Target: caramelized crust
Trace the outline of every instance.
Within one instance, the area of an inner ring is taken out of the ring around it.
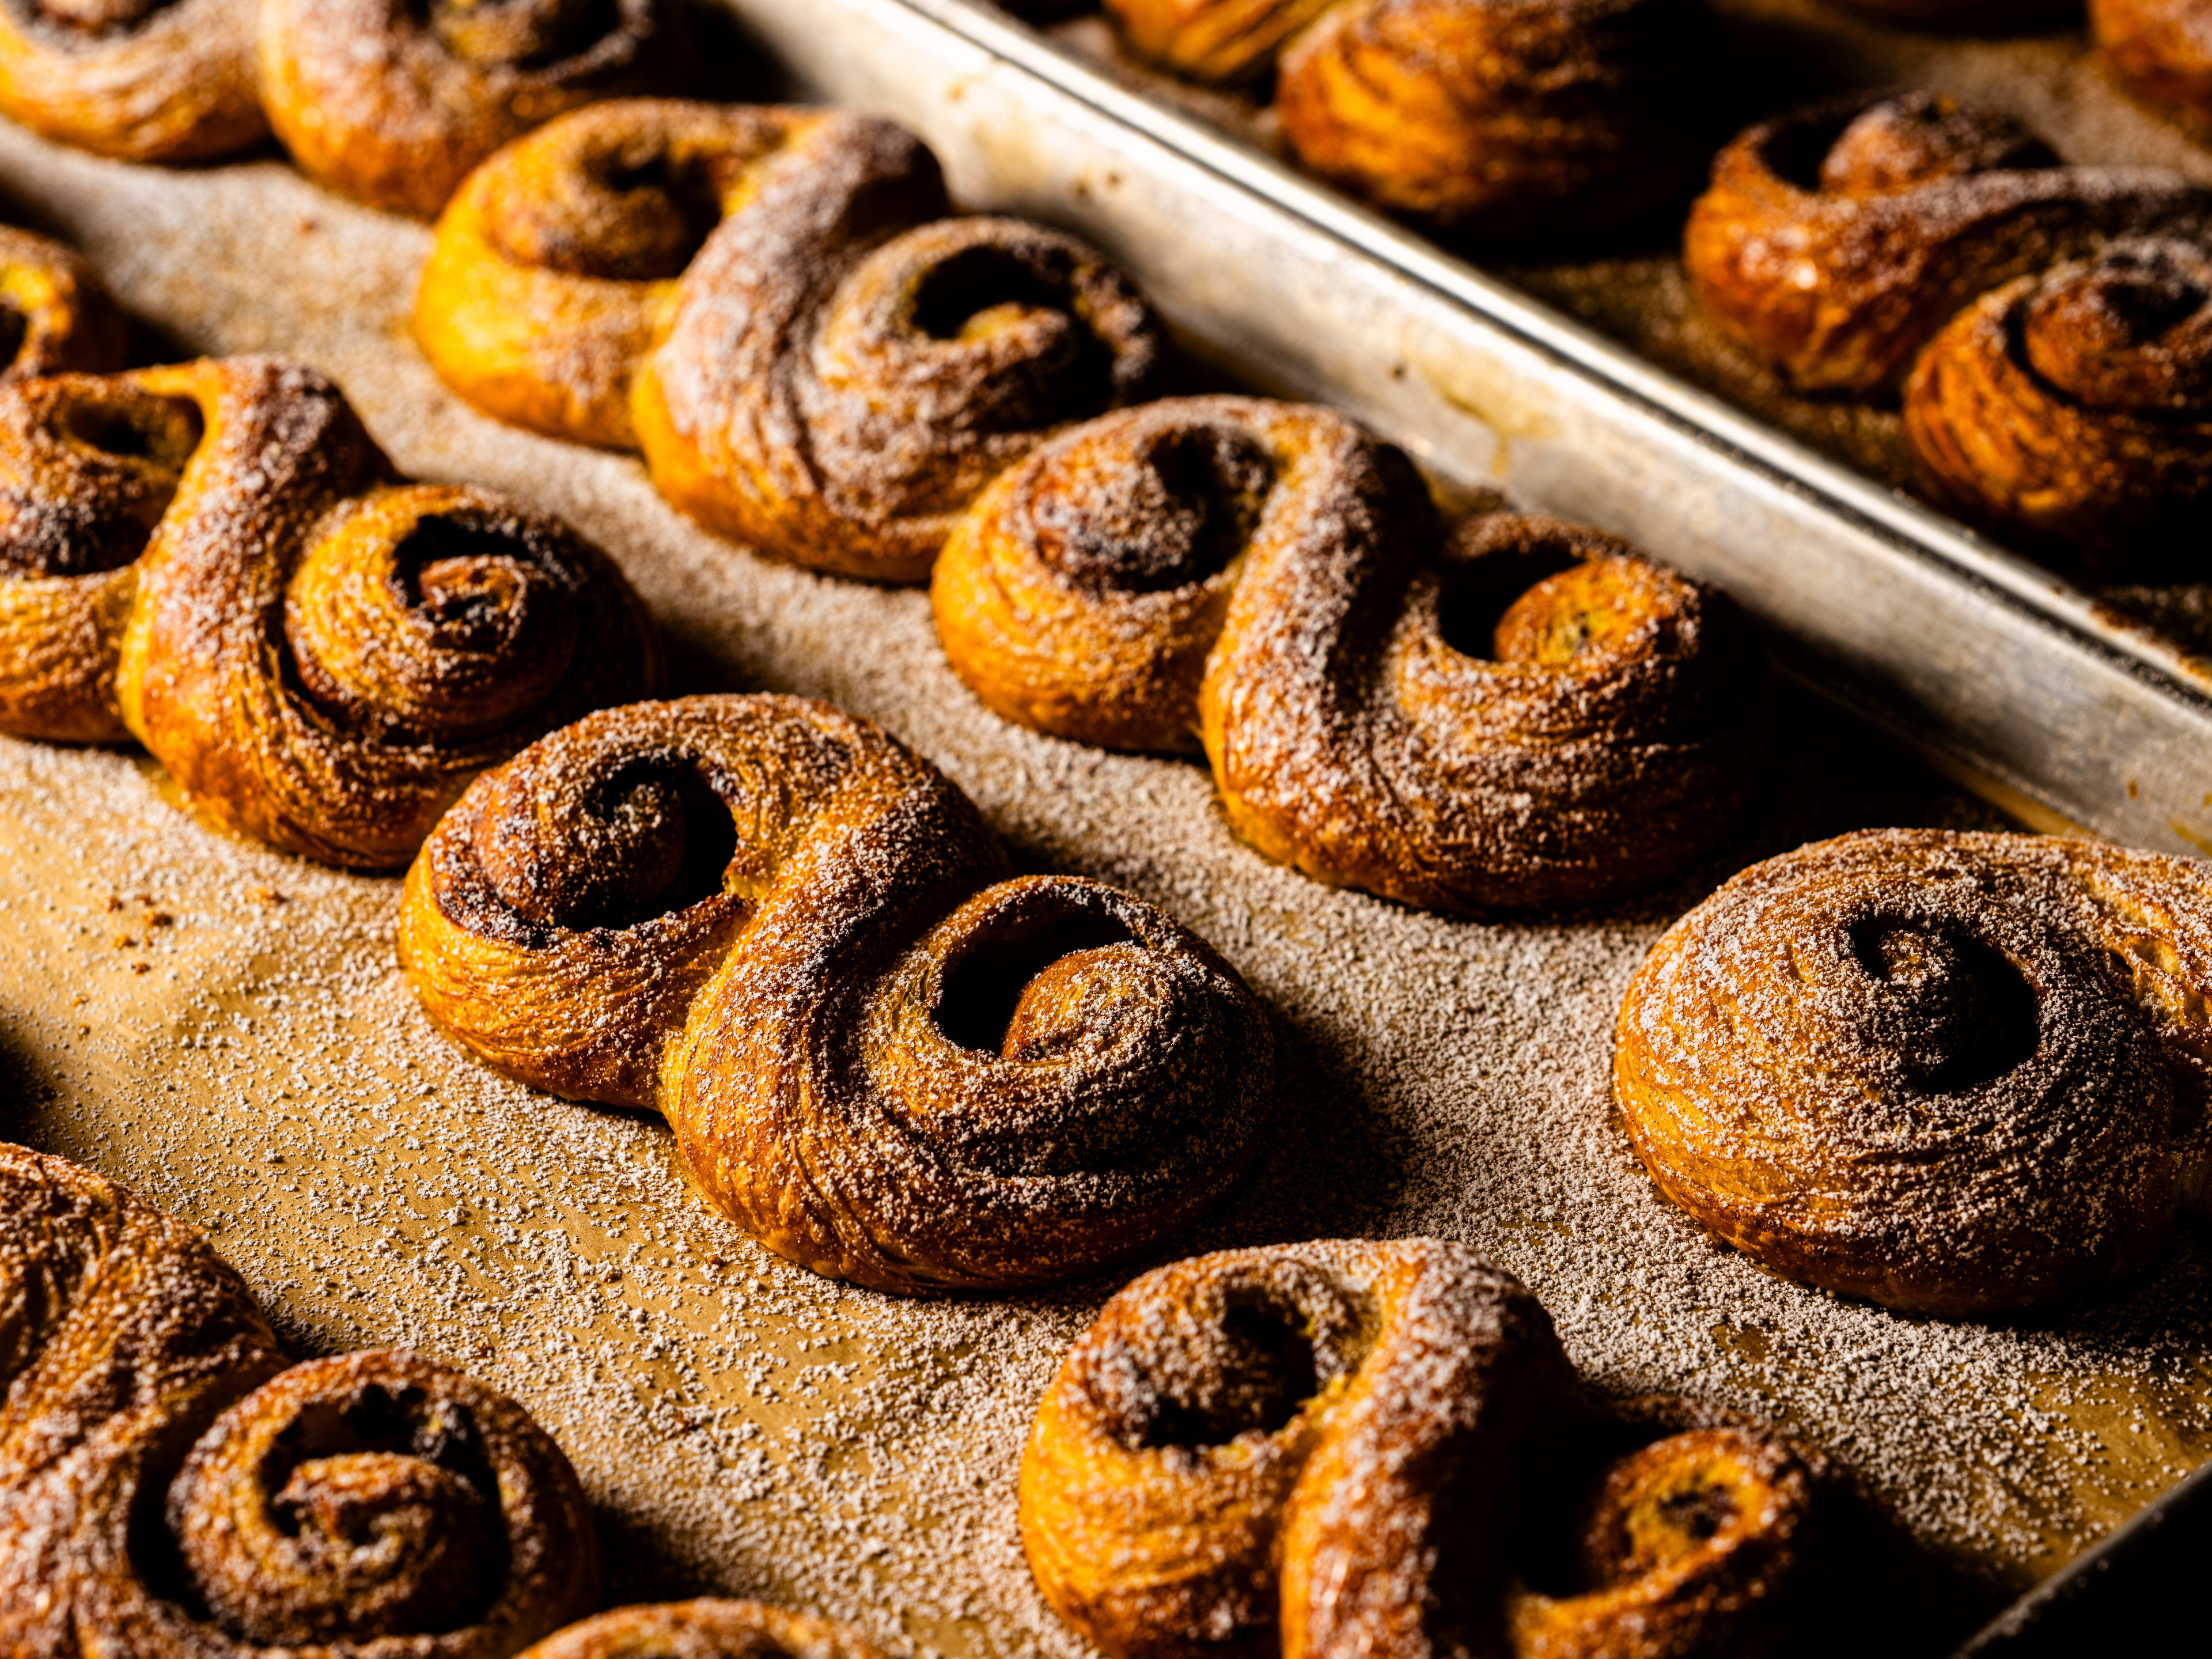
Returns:
[[[2025,836],[1882,830],[1812,845],[1743,872],[1676,925],[1639,969],[1620,1012],[1613,1088],[1631,1138],[1662,1188],[1727,1241],[1789,1278],[1909,1310],[1959,1318],[2031,1307],[2104,1286],[2149,1262],[2206,1186],[2212,1025],[2212,870],[2197,860]]]
[[[1201,942],[1152,907],[1097,883],[1063,878],[1009,878],[1004,854],[957,788],[878,728],[816,702],[766,696],[700,697],[608,711],[551,736],[471,787],[410,870],[398,933],[401,964],[434,1022],[505,1074],[566,1097],[652,1108],[671,1120],[686,1168],[710,1202],[774,1250],[816,1271],[892,1291],[1008,1286],[1068,1277],[1158,1243],[1227,1189],[1251,1157],[1271,1093],[1272,1042],[1264,1015],[1233,971]]]
[[[200,1236],[85,1169],[0,1144],[0,1650],[18,1659],[277,1659],[308,1645],[322,1659],[499,1659],[587,1610],[598,1599],[599,1560],[587,1501],[562,1454],[520,1405],[422,1356],[362,1352],[289,1369],[244,1284]]]
[[[677,77],[682,53],[674,16],[662,0],[260,0],[259,63],[269,123],[303,172],[321,184],[376,206],[425,218],[436,215],[470,170],[497,149],[551,118],[592,100],[665,90]]]
[[[1867,393],[1899,383],[1918,352],[1961,307],[2012,279],[2087,253],[2111,239],[2159,234],[2199,240],[2212,233],[2212,195],[2163,170],[2065,167],[2028,132],[2005,117],[1978,114],[1926,93],[1821,106],[1753,127],[1723,150],[1687,226],[1684,258],[1696,295],[1726,329],[1800,389]]]
[[[853,114],[631,102],[580,112],[486,164],[447,211],[416,306],[416,335],[448,382],[496,415],[586,441],[641,447],[662,494],[704,526],[775,556],[846,574],[894,582],[922,580],[954,519],[986,483],[1060,428],[1146,395],[1159,364],[1159,328],[1147,304],[1098,254],[1061,234],[1007,218],[952,218],[935,161],[916,139],[890,123]]]
[[[1115,1659],[1279,1649],[1285,1659],[1382,1659],[1504,1650],[1532,1659],[1761,1653],[1801,1609],[1825,1468],[1759,1425],[1674,1401],[1603,1407],[1584,1401],[1543,1308],[1515,1280],[1458,1245],[1418,1238],[1398,1243],[1335,1242],[1218,1253],[1154,1270],[1117,1294],[1073,1348],[1040,1407],[1018,1479],[1021,1535],[1040,1589],[1064,1620]]]
[[[135,161],[193,162],[231,155],[260,142],[269,131],[259,100],[254,51],[256,0],[0,0],[0,112],[49,137],[103,155]]]
[[[1763,659],[1731,603],[1609,538],[1547,519],[1502,514],[1477,521],[1447,543],[1419,478],[1404,458],[1328,410],[1236,398],[1168,401],[1097,421],[1056,441],[991,488],[946,548],[932,589],[940,635],[954,667],[1005,718],[1079,741],[1132,749],[1205,748],[1233,827],[1262,852],[1317,878],[1418,905],[1456,911],[1581,902],[1644,885],[1695,861],[1729,832],[1759,781],[1766,745]]]
[[[659,652],[649,618],[613,565],[566,527],[474,489],[400,483],[335,386],[313,370],[272,360],[235,359],[102,377],[59,376],[0,388],[0,730],[54,740],[143,742],[198,807],[219,823],[284,849],[343,866],[386,867],[405,861],[470,778],[558,723],[657,688]]]
[[[1424,220],[1443,231],[1483,238],[1589,234],[1640,218],[1692,185],[1704,153],[1690,106],[1708,43],[1698,8],[1684,0],[1358,0],[1332,7],[1283,56],[1276,101],[1285,135],[1306,166],[1388,210]]]
[[[0,386],[40,376],[70,372],[105,373],[122,367],[127,348],[127,323],[94,270],[72,251],[43,237],[0,226]]]
[[[1923,356],[1905,391],[1905,431],[1929,488],[1972,519],[2040,544],[2075,547],[2092,565],[2129,574],[2201,574],[2205,547],[2212,541],[2212,258],[2200,245],[2170,240],[2114,244],[2090,259],[2014,282],[1956,318]]]
[[[1340,0],[1104,0],[1104,9],[1115,19],[1127,41],[1139,53],[1184,76],[1212,82],[1239,81],[1265,75],[1287,43]]]
[[[823,1619],[745,1601],[701,1599],[684,1602],[627,1607],[584,1621],[530,1648],[516,1659],[888,1659],[856,1629]]]
[[[2212,138],[2212,15],[2200,0],[2089,0],[2093,32],[2112,69],[2125,86],[2188,125],[2199,137]]]

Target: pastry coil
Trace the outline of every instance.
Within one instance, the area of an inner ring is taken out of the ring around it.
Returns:
[[[435,215],[471,169],[501,147],[552,118],[593,100],[669,90],[681,53],[672,12],[659,0],[261,0],[259,54],[263,94],[274,132],[307,176],[340,192],[387,210],[427,218]]]
[[[1923,93],[1820,106],[1753,127],[1723,150],[1686,231],[1685,259],[1693,292],[1724,329],[1803,391],[1869,393],[1901,384],[1919,351],[1959,309],[2009,281],[2090,253],[2112,239],[2160,235],[2201,240],[2212,231],[2212,195],[2163,170],[2067,167],[2019,124]]]
[[[1276,1648],[1288,1659],[1509,1651],[1525,1659],[1763,1653],[1802,1609],[1825,1504],[1826,1466],[1756,1423],[1680,1401],[1648,1401],[1613,1408],[1584,1399],[1543,1309],[1519,1283],[1457,1244],[1421,1240],[1330,1242],[1209,1255],[1147,1273],[1113,1298],[1071,1351],[1041,1404],[1019,1472],[1020,1531],[1037,1584],[1061,1618],[1115,1659]]]
[[[1962,1317],[2028,1308],[2101,1287],[2149,1262],[2205,1189],[2212,1070],[2212,874],[2197,860],[2025,836],[1882,830],[1812,845],[1741,872],[1667,933],[1633,979],[1619,1020],[1613,1088],[1630,1136],[1662,1188],[1723,1238],[1789,1278],[1915,1312]]]
[[[1285,137],[1305,166],[1389,210],[1419,219],[1443,233],[1485,239],[1587,236],[1644,217],[1672,198],[1688,195],[1708,147],[1698,137],[1693,90],[1711,47],[1699,9],[1681,0],[1357,0],[1328,9],[1283,54],[1275,100]]]
[[[581,1622],[530,1648],[517,1659],[885,1659],[884,1652],[854,1628],[813,1616],[744,1601],[701,1599],[683,1602],[625,1607]]]
[[[1224,1191],[1251,1157],[1271,1093],[1272,1041],[1264,1016],[1238,977],[1201,942],[1151,906],[1094,881],[1011,876],[1004,854],[957,788],[878,728],[803,699],[758,696],[700,697],[605,712],[550,737],[471,787],[410,871],[399,928],[400,960],[432,1020],[503,1073],[563,1097],[658,1109],[671,1121],[684,1166],[709,1201],[772,1249],[817,1272],[896,1291],[1006,1286],[1069,1276],[1156,1243]]]
[[[58,376],[0,387],[0,728],[52,740],[143,742],[197,807],[222,824],[282,848],[342,866],[387,867],[404,863],[471,776],[567,719],[656,690],[660,657],[650,619],[613,565],[563,526],[477,489],[400,483],[335,386],[313,370],[276,360],[238,358],[101,377]]]
[[[1104,9],[1115,21],[1125,40],[1142,56],[1193,79],[1225,82],[1256,78],[1270,71],[1286,45],[1340,0],[1104,0]]]
[[[228,155],[261,142],[269,131],[258,96],[254,50],[256,0],[0,0],[0,112],[49,137],[108,156],[135,161],[190,162]]]
[[[1767,744],[1760,652],[1727,598],[1644,558],[1612,538],[1539,516],[1478,519],[1448,542],[1419,479],[1404,457],[1328,410],[1238,398],[1194,398],[1113,415],[1056,440],[990,488],[946,548],[932,588],[939,632],[954,667],[994,711],[1033,728],[1108,747],[1205,749],[1232,827],[1263,853],[1318,878],[1425,907],[1461,911],[1589,902],[1648,884],[1695,861],[1730,831],[1757,786]]]
[[[328,1659],[500,1659],[589,1610],[598,1598],[599,1560],[588,1504],[562,1453],[517,1403],[433,1361],[401,1352],[358,1353],[289,1368],[244,1284],[198,1233],[85,1169],[15,1147],[0,1146],[0,1650],[23,1659],[243,1659],[309,1650]]]
[[[1921,356],[1905,392],[1905,434],[1930,491],[1977,521],[2020,533],[2030,544],[2075,549],[2091,566],[2145,574],[2179,566],[2193,574],[2212,532],[2212,255],[2203,244],[2169,240],[2112,243],[2093,257],[2001,288],[1954,319]]]
[[[0,385],[62,372],[105,373],[121,368],[126,357],[128,323],[94,270],[74,252],[42,236],[0,226]]]
[[[1064,234],[1009,218],[952,217],[935,161],[915,137],[886,122],[849,113],[733,108],[639,100],[582,111],[509,148],[475,173],[444,216],[416,302],[416,334],[446,380],[493,415],[583,441],[641,447],[661,493],[706,526],[778,556],[846,574],[897,582],[922,579],[954,518],[982,486],[1055,430],[1146,395],[1159,366],[1159,326],[1142,297],[1096,252]]]
[[[2089,10],[2093,33],[2111,68],[2124,84],[2151,103],[2179,119],[2200,138],[2212,138],[2212,23],[2199,0],[2090,0]]]

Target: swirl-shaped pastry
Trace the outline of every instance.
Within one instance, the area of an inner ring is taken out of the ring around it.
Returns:
[[[2212,254],[2201,244],[2165,240],[2113,243],[2094,258],[2007,285],[1954,319],[1922,356],[1905,392],[1905,430],[1929,489],[1978,522],[2078,550],[2093,566],[2144,574],[2179,569],[2199,576],[2212,531]]]
[[[0,226],[0,384],[66,372],[103,373],[119,368],[126,357],[128,323],[92,267],[73,252],[51,240],[14,228]]]
[[[1212,397],[1164,402],[1107,417],[1057,440],[988,490],[940,559],[932,592],[940,634],[953,666],[993,710],[1033,728],[1105,746],[1158,750],[1204,745],[1232,826],[1262,852],[1319,878],[1425,907],[1461,911],[1586,902],[1646,884],[1695,861],[1728,834],[1759,781],[1765,747],[1763,658],[1731,602],[1607,537],[1545,518],[1501,514],[1474,521],[1448,544],[1422,483],[1405,458],[1327,409]]]
[[[1590,234],[1638,219],[1691,187],[1708,147],[1698,140],[1693,88],[1708,51],[1701,10],[1689,0],[1355,0],[1332,7],[1287,48],[1281,64],[1275,102],[1285,137],[1305,166],[1388,210],[1420,219],[1442,232],[1484,238]]]
[[[342,866],[388,867],[405,861],[470,778],[560,722],[657,690],[660,654],[649,617],[611,562],[563,526],[475,489],[400,483],[334,385],[313,370],[274,360],[240,358],[100,377],[59,376],[0,387],[0,731],[56,740],[143,742],[198,808],[228,826],[284,849]]]
[[[1883,830],[1812,845],[1742,872],[1670,930],[1635,976],[1620,1017],[1613,1088],[1631,1138],[1662,1189],[1719,1235],[1777,1273],[1908,1310],[1958,1317],[2034,1306],[2106,1285],[2152,1260],[2182,1212],[2202,1201],[2212,1153],[2212,872],[2198,860],[2026,836]]]
[[[1933,94],[1912,94],[1875,102],[1821,106],[1753,128],[1723,150],[1686,231],[1685,259],[1694,293],[1724,328],[1802,390],[1869,392],[1900,383],[1918,352],[1962,306],[2013,279],[2091,252],[2110,239],[2161,234],[2200,240],[2212,232],[2212,195],[2168,171],[2064,167],[2026,128],[2005,117],[1972,112]]]
[[[852,1626],[744,1600],[701,1599],[683,1602],[626,1607],[584,1621],[532,1647],[516,1659],[888,1659],[883,1651]]]
[[[262,0],[259,41],[263,93],[270,125],[304,173],[325,185],[377,206],[426,218],[437,214],[470,170],[501,146],[558,115],[594,100],[671,89],[681,57],[672,11],[661,0]]]
[[[254,17],[258,0],[0,0],[0,112],[50,137],[103,155],[136,161],[188,162],[228,155],[261,141],[269,131],[258,96]]]
[[[1188,77],[1213,82],[1235,82],[1266,75],[1287,43],[1340,0],[1104,0],[1104,9],[1115,18],[1129,45],[1139,54]]]
[[[2090,0],[2089,12],[2094,34],[2113,71],[2129,88],[2185,123],[2200,137],[2212,138],[2212,12],[2199,0]]]
[[[502,1659],[596,1604],[599,1560],[587,1502],[562,1452],[516,1402],[430,1360],[403,1352],[356,1353],[289,1368],[244,1284],[199,1234],[87,1170],[0,1144],[0,1651],[29,1659],[248,1659],[310,1651],[326,1659]]]
[[[447,383],[496,416],[586,441],[641,447],[659,489],[684,513],[763,551],[824,569],[885,581],[921,580],[956,516],[983,485],[1057,429],[1143,396],[1158,367],[1159,326],[1143,299],[1092,250],[1061,234],[1008,218],[951,218],[936,162],[914,137],[884,121],[852,114],[635,101],[582,111],[507,149],[471,176],[443,217],[416,304],[416,334]]]
[[[1019,1527],[1036,1581],[1060,1615],[1115,1659],[1275,1647],[1288,1659],[1419,1659],[1437,1653],[1508,1652],[1530,1659],[1763,1653],[1805,1609],[1826,1468],[1759,1425],[1684,1401],[1648,1401],[1611,1409],[1584,1400],[1543,1308],[1519,1283],[1462,1247],[1434,1240],[1323,1243],[1210,1255],[1148,1273],[1115,1296],[1071,1351],[1041,1405],[1019,1473]]]
[[[1150,905],[1097,883],[1065,878],[1009,878],[1004,854],[956,787],[878,728],[809,701],[759,696],[701,697],[605,712],[554,734],[471,787],[410,871],[398,942],[407,975],[434,1022],[507,1075],[566,1097],[659,1109],[672,1121],[684,1165],[710,1201],[771,1249],[817,1272],[890,1291],[1005,1286],[1063,1278],[1153,1245],[1223,1193],[1250,1158],[1271,1093],[1272,1042],[1264,1016],[1236,974],[1201,942]]]

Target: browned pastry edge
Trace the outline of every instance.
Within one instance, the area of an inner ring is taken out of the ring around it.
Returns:
[[[1272,1043],[1265,1016],[1231,969],[1196,938],[1148,904],[1097,883],[1045,876],[1009,880],[1004,853],[953,785],[877,726],[804,699],[759,696],[701,697],[609,710],[553,734],[475,784],[432,836],[410,874],[399,924],[399,961],[433,1022],[507,1075],[567,1097],[653,1108],[670,1119],[686,1170],[710,1201],[768,1247],[817,1272],[899,1292],[1009,1286],[1063,1279],[1152,1246],[1221,1196],[1253,1157],[1272,1091]]]
[[[686,1601],[620,1608],[577,1624],[531,1647],[516,1659],[890,1659],[856,1628],[813,1616],[747,1601],[702,1598]]]

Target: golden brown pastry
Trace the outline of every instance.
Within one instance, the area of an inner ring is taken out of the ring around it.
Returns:
[[[501,1659],[596,1604],[599,1561],[588,1503],[561,1450],[514,1401],[428,1358],[398,1352],[357,1353],[289,1368],[244,1284],[199,1234],[86,1169],[0,1144],[0,1650],[16,1659]]]
[[[1730,601],[1600,533],[1540,517],[1495,514],[1446,539],[1420,480],[1404,457],[1327,409],[1211,397],[1166,402],[1107,417],[1056,440],[988,490],[945,549],[932,590],[939,632],[952,665],[994,711],[1033,728],[1101,745],[1149,750],[1204,746],[1232,826],[1262,852],[1322,880],[1454,912],[1587,902],[1650,884],[1697,860],[1729,834],[1760,782],[1767,743],[1761,653]]]
[[[1267,74],[1286,44],[1340,0],[1104,0],[1104,9],[1116,21],[1125,39],[1137,52],[1187,76],[1212,82],[1232,82]]]
[[[476,489],[402,483],[334,385],[313,369],[273,359],[234,359],[99,377],[65,375],[0,386],[0,731],[53,740],[143,742],[199,810],[228,828],[325,863],[372,869],[404,863],[471,777],[556,724],[658,689],[660,654],[649,617],[607,558],[559,523]]]
[[[682,56],[675,15],[662,0],[260,0],[259,52],[263,92],[270,125],[303,172],[321,184],[374,205],[426,218],[435,216],[471,169],[499,148],[556,116],[592,101],[672,89]]]
[[[1753,128],[1723,151],[1686,228],[1685,258],[1694,293],[1726,330],[1801,390],[1866,393],[1901,383],[1917,353],[1960,308],[2010,280],[2087,254],[2112,239],[2160,234],[2199,240],[2212,233],[2212,195],[2169,171],[2067,167],[2020,124],[1924,93],[1814,108]]]
[[[1613,1088],[1631,1138],[1662,1188],[1723,1237],[1785,1276],[1911,1311],[1962,1317],[2030,1307],[2103,1286],[2150,1261],[2183,1212],[2203,1202],[2212,1145],[2212,870],[2198,860],[2026,836],[1883,830],[1814,844],[1744,871],[1673,927],[1636,975],[1620,1017]]]
[[[0,112],[47,137],[103,155],[136,161],[193,162],[231,155],[260,142],[269,131],[259,100],[254,44],[256,0],[0,0]]]
[[[74,252],[42,236],[0,226],[0,385],[64,372],[104,373],[121,368],[127,352],[129,325],[94,269]]]
[[[1709,49],[1701,11],[1687,0],[1352,0],[1328,9],[1288,47],[1282,58],[1275,102],[1285,137],[1305,166],[1389,210],[1418,218],[1442,232],[1484,238],[1576,235],[1603,231],[1645,216],[1673,197],[1687,195],[1708,148],[1698,137],[1695,89]]]
[[[2184,123],[2201,137],[2212,138],[2212,9],[2201,0],[2089,0],[2093,33],[2113,71],[2128,88]]]
[[[447,381],[493,415],[586,441],[642,447],[658,488],[687,514],[763,552],[842,574],[895,582],[922,579],[955,516],[988,481],[1057,429],[1145,395],[1159,364],[1159,326],[1144,300],[1097,254],[1073,238],[1011,218],[952,217],[935,161],[914,137],[886,122],[851,113],[634,101],[581,111],[502,152],[472,175],[446,214],[416,300],[416,335]]]
[[[1583,1397],[1544,1310],[1518,1282],[1457,1244],[1419,1238],[1395,1243],[1334,1242],[1217,1253],[1150,1272],[1115,1296],[1071,1351],[1041,1405],[1020,1469],[1020,1531],[1037,1584],[1061,1618],[1115,1659],[1275,1649],[1289,1659],[1426,1659],[1426,1655],[1509,1652],[1522,1659],[1721,1658],[1777,1651],[1806,1604],[1826,1497],[1825,1465],[1747,1419],[1674,1400],[1608,1407]]]
[[[2170,240],[2114,243],[2091,258],[2010,283],[1955,318],[1923,355],[1905,393],[1905,432],[1929,490],[1975,520],[2026,540],[2077,549],[2091,565],[2124,573],[2202,577],[2212,541],[2212,254],[2203,244]]]
[[[1153,1246],[1225,1191],[1251,1158],[1270,1098],[1272,1042],[1265,1017],[1232,969],[1152,906],[1097,883],[1066,878],[1012,878],[1003,851],[955,787],[879,728],[811,701],[757,696],[698,697],[607,711],[554,734],[471,786],[410,871],[399,928],[399,960],[433,1021],[504,1074],[565,1097],[656,1109],[670,1119],[686,1170],[712,1203],[771,1249],[817,1272],[892,1291],[1001,1287],[1065,1278]]]
[[[745,1601],[701,1599],[684,1602],[625,1607],[578,1624],[533,1646],[516,1659],[888,1659],[884,1653],[854,1628],[819,1618]]]

